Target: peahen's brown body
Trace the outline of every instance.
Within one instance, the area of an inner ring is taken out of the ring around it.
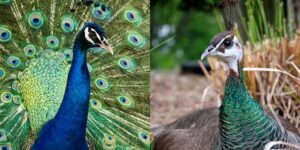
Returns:
[[[151,129],[154,135],[155,143],[155,149],[158,150],[201,150],[205,150],[212,149],[217,136],[219,132],[219,108],[211,108],[199,110],[182,117],[171,123],[163,126]],[[278,116],[284,128],[289,131],[295,133],[295,135],[300,136],[296,128],[292,125],[285,119],[282,117]],[[271,116],[273,115],[269,112],[266,112]]]

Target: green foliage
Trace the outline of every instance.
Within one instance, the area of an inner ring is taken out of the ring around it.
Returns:
[[[208,0],[202,3],[207,6],[201,8],[197,7],[192,7],[195,5],[188,5],[191,7],[187,9],[187,4],[194,3],[196,4],[200,2],[192,1],[172,0],[166,4],[162,2],[158,2],[153,6],[152,11],[152,31],[151,35],[153,48],[173,36],[177,36],[174,39],[170,40],[165,44],[159,47],[152,51],[151,58],[151,67],[154,69],[167,69],[167,70],[176,68],[183,62],[189,60],[194,60],[199,59],[200,55],[210,41],[212,36],[220,31],[217,21],[215,18],[213,9],[207,10],[205,8],[213,6],[211,5],[217,1]]]

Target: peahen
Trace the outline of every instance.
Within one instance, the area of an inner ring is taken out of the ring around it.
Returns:
[[[70,0],[61,1],[57,0],[0,0],[0,126],[0,150],[23,149],[145,149],[150,149],[151,135],[149,131],[149,72],[150,68],[149,20],[149,1],[120,0],[100,1],[82,0],[84,1]]]
[[[213,108],[197,111],[179,119],[174,122],[164,126],[152,129],[154,133],[155,149],[162,150],[197,150],[201,149],[205,150],[212,149],[263,149],[266,144],[271,141],[283,141],[296,144],[300,144],[300,138],[296,131],[291,124],[285,120],[281,119],[283,127],[267,113],[262,108],[257,102],[251,98],[245,86],[243,79],[243,53],[242,46],[233,31],[227,31],[217,34],[203,54],[202,53],[201,59],[210,56],[216,57],[228,65],[228,74],[224,92],[223,100],[220,108]],[[288,148],[281,146],[283,147],[278,146],[277,148]]]

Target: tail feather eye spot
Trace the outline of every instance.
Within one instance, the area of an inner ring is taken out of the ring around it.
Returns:
[[[37,11],[36,11],[29,13],[28,18],[27,20],[29,25],[30,25],[30,27],[37,29],[41,28],[44,24],[44,20],[45,21],[41,12]]]
[[[7,58],[7,62],[10,67],[15,68],[19,67],[21,63],[20,59],[18,57],[14,56],[10,56]]]
[[[150,135],[148,133],[144,132],[140,132],[139,134],[139,138],[143,143],[148,144],[150,143]]]
[[[134,9],[129,9],[124,12],[124,17],[127,21],[132,23],[136,25],[137,26],[139,26],[142,22],[143,19],[142,18],[139,11],[138,11]]]
[[[11,85],[12,89],[18,92],[19,92],[20,84],[20,82],[16,80],[14,81],[13,81]]]
[[[65,33],[73,32],[75,30],[76,26],[76,21],[74,19],[73,20],[71,16],[63,16],[62,19],[61,23],[61,27]]]
[[[4,27],[0,27],[0,42],[7,42],[11,40],[12,36],[12,34],[10,30]]]
[[[13,96],[13,102],[18,105],[22,103],[22,99],[21,96],[17,95],[18,96]]]
[[[100,90],[105,92],[108,91],[109,91],[110,87],[110,86],[109,82],[105,79],[101,78],[99,78],[95,80],[96,87],[100,89]]]
[[[64,50],[63,54],[64,52],[64,57],[67,62],[71,62],[73,58],[73,53],[72,49],[68,49]]]
[[[7,103],[11,102],[12,98],[13,97],[11,92],[3,92],[1,95],[1,101],[5,103]]]
[[[119,103],[123,108],[131,108],[133,106],[133,102],[132,101],[129,97],[125,96],[119,96],[117,99],[117,100]]]
[[[105,146],[114,147],[116,140],[114,136],[112,135],[107,134],[105,135],[104,136],[104,140],[103,138],[104,144]]]
[[[125,70],[129,72],[132,72],[136,70],[136,65],[134,61],[130,58],[124,57],[126,58],[123,58],[119,59],[118,63],[119,67],[120,67]]]
[[[101,104],[98,100],[94,99],[92,99],[91,101],[90,99],[90,104],[92,107],[92,108],[96,109],[96,110],[101,108],[102,105]]]
[[[109,20],[111,16],[111,12],[109,8],[107,7],[106,6],[106,5],[102,3],[98,3],[96,6],[95,4],[92,10],[92,14],[94,18],[105,21]]]
[[[0,145],[0,149],[3,150],[12,150],[12,148],[11,144],[6,144],[4,145]]]
[[[3,68],[0,68],[0,80],[4,78],[5,76],[5,72]]]
[[[36,51],[36,49],[34,45],[30,44],[26,46],[25,46],[23,50],[25,55],[29,57],[33,57],[35,55]]]
[[[144,37],[138,33],[131,33],[127,35],[127,40],[130,45],[138,48],[141,48],[145,45],[146,41],[145,37]]]
[[[53,35],[49,35],[46,39],[46,43],[49,47],[50,48],[57,48],[59,45],[59,41],[57,37]]]

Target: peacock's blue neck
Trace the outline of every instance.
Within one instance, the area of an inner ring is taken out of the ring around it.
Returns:
[[[80,132],[85,133],[86,126],[88,113],[88,103],[90,95],[90,78],[88,69],[86,61],[86,50],[81,49],[77,41],[74,45],[73,55],[73,59],[69,74],[68,76],[67,85],[63,101],[54,120],[61,121],[60,124],[66,124],[65,129],[75,129],[76,132]]]

